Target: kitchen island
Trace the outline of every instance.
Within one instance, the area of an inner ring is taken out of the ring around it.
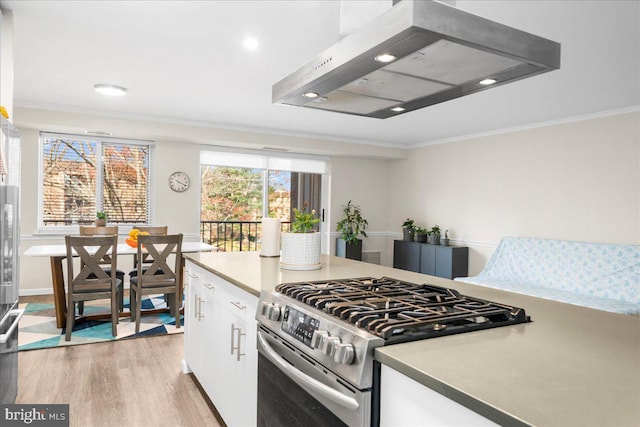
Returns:
[[[256,297],[262,291],[272,291],[278,283],[359,277],[391,277],[416,283],[427,283],[452,288],[471,296],[524,308],[533,322],[376,348],[376,360],[416,382],[499,424],[508,425],[557,425],[640,426],[640,318],[590,309],[508,292],[331,256],[322,256],[322,269],[314,271],[288,271],[279,269],[279,258],[260,258],[257,252],[205,253],[184,255],[188,260]]]

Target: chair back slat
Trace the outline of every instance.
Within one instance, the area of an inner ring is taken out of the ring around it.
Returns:
[[[132,228],[137,229],[141,232],[146,232],[150,234],[148,235],[155,236],[163,236],[168,234],[168,226],[141,226],[137,225]],[[140,263],[145,263],[149,262],[148,254],[147,256],[146,252],[141,259]],[[134,255],[133,261],[133,265],[134,269],[137,269],[138,261],[138,256]]]
[[[181,251],[183,234],[177,234],[173,235],[160,235],[156,236],[150,235],[138,235],[138,257],[142,260],[145,253],[151,264],[143,268],[142,264],[138,264],[138,278],[141,287],[156,287],[162,285],[171,286],[177,282],[177,278],[180,273]],[[169,264],[168,259],[171,254],[175,255],[174,263]]]
[[[80,236],[109,236],[118,235],[118,226],[107,226],[103,227],[91,226],[80,226],[79,229]],[[109,255],[105,255],[100,263],[103,265],[111,264],[111,259]]]
[[[96,237],[90,236],[65,236],[65,240],[67,253],[67,261],[69,292],[73,293],[80,292],[109,291],[116,286],[115,278],[117,255],[117,235]],[[110,258],[109,264],[111,265],[111,275],[109,275],[99,266],[104,264],[104,258],[106,255]],[[74,254],[80,258],[80,268],[77,274],[75,274],[73,259]]]

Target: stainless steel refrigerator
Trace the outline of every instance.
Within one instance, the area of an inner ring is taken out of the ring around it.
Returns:
[[[18,308],[19,285],[19,213],[20,195],[19,191],[20,171],[20,158],[19,133],[6,120],[2,119],[2,134],[0,140],[0,404],[8,404],[15,403],[17,392],[18,368],[18,322],[25,311]]]

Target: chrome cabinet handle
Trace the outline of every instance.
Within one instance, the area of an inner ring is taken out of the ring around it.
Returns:
[[[238,349],[237,357],[237,361],[240,361],[240,357],[245,355],[246,354],[242,352],[241,347],[241,337],[245,336],[246,334],[242,332],[241,328],[237,328],[238,334],[238,342],[237,351]]]
[[[234,343],[234,339],[235,327],[233,323],[231,325],[231,342],[230,347],[231,351],[231,355],[235,354],[234,353],[235,348]]]
[[[242,332],[241,328],[236,328],[234,324],[232,322],[231,327],[231,352],[232,356],[234,354],[234,350],[237,350],[237,361],[240,361],[240,357],[247,355],[244,353],[242,353],[241,346],[241,337],[245,336],[246,334]],[[234,346],[234,337],[235,331],[238,331],[237,340],[237,346]]]
[[[203,282],[203,286],[210,290],[213,289],[215,289],[215,286],[210,283],[206,282]]]
[[[199,320],[199,296],[196,294],[194,297],[194,306],[193,304],[194,312],[194,318]]]
[[[190,278],[195,279],[199,277],[199,276],[190,272],[187,273]]]
[[[199,303],[198,320],[203,320],[201,319],[205,317],[205,314],[202,313],[202,304],[207,300],[201,297],[199,299]]]
[[[233,301],[229,302],[237,308],[241,310],[246,309],[246,306],[241,304],[241,302],[240,301],[236,302]]]

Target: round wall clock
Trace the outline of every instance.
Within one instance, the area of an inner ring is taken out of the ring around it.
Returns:
[[[187,190],[190,185],[190,181],[189,177],[186,173],[177,171],[170,175],[169,180],[169,187],[174,191],[179,192],[183,192]]]

